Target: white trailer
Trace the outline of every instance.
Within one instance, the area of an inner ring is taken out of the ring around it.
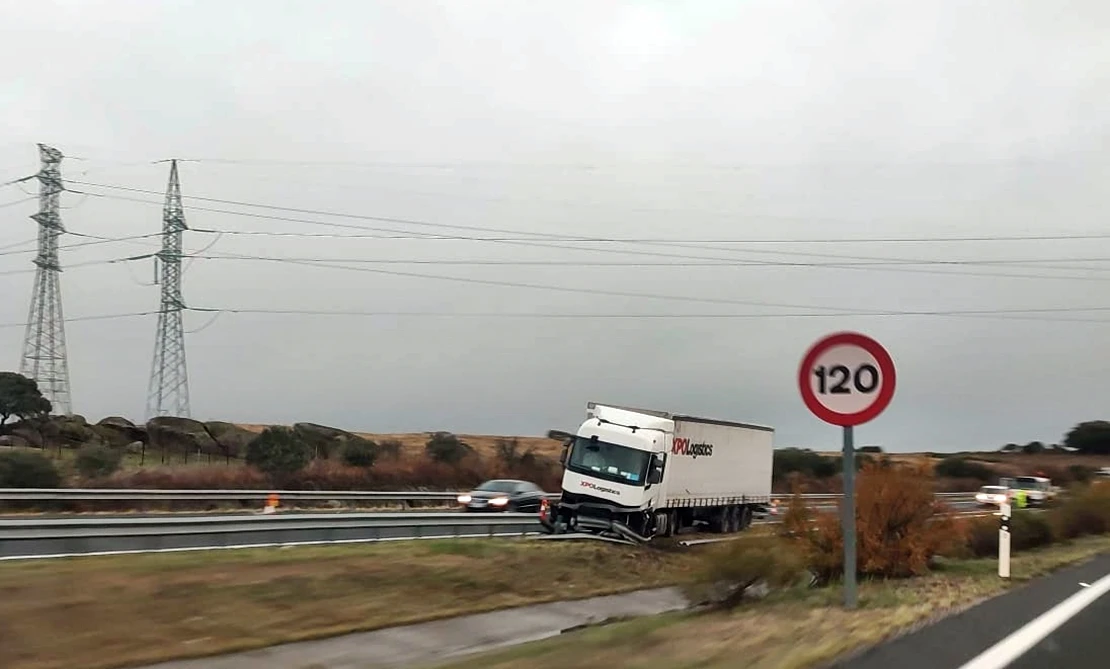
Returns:
[[[773,458],[773,428],[672,413],[591,403],[587,404],[587,417],[572,438],[568,439],[561,459],[564,469],[560,499],[541,520],[552,533],[586,532],[643,541],[703,525],[713,532],[728,533],[739,531],[749,526],[754,512],[764,510],[770,501]]]

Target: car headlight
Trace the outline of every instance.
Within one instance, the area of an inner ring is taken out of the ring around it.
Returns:
[[[508,503],[509,499],[504,497],[495,498],[490,500],[489,504],[492,506],[503,506]]]
[[[457,497],[457,502],[461,504],[466,504],[470,502],[473,498],[468,494],[462,494]]]

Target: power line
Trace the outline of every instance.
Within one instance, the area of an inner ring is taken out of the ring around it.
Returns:
[[[1061,318],[1070,314],[1110,311],[1110,307],[1032,309],[887,311],[864,312],[826,313],[792,312],[788,313],[625,313],[490,312],[336,310],[196,307],[186,307],[188,311],[211,314],[254,315],[389,318],[454,318],[546,320],[744,320],[864,317],[972,317],[992,319],[1055,322],[1110,323],[1110,319]],[[116,320],[158,315],[159,311],[130,312],[65,318],[67,323],[78,322]],[[0,323],[3,329],[25,327],[25,322]],[[196,331],[212,325],[214,318]]]
[[[65,317],[65,322],[69,323],[91,321],[96,321],[113,320],[154,315],[160,312],[156,311],[143,311],[139,312],[133,312],[109,314],[95,315],[72,317]],[[0,328],[21,328],[26,327],[27,322],[11,322],[7,323],[0,323]]]
[[[848,243],[955,243],[978,242],[1057,241],[1074,241],[1110,239],[1110,233],[1083,233],[1040,235],[989,235],[954,237],[922,237],[910,238],[878,237],[867,238],[735,239],[691,240],[668,238],[653,239],[649,238],[587,237],[581,238],[553,233],[533,232],[491,227],[441,223],[419,219],[392,217],[283,206],[237,200],[199,196],[185,196],[186,199],[238,206],[294,213],[452,229],[500,234],[525,235],[529,237],[567,241],[614,243],[666,243],[670,244],[707,243],[730,244],[825,244]],[[157,191],[117,185],[72,181],[76,184],[122,191],[158,195]]]
[[[383,317],[416,317],[449,318],[458,317],[488,319],[506,318],[515,319],[601,319],[631,320],[736,319],[861,317],[982,317],[1055,322],[1073,322],[1110,323],[1110,319],[1072,319],[1044,318],[1049,314],[1065,314],[1110,311],[1110,307],[972,310],[864,311],[840,313],[815,313],[799,312],[770,314],[764,313],[572,313],[409,311],[386,311],[282,309],[216,308],[196,307],[189,310],[201,312],[223,314],[286,315]]]
[[[1100,272],[1110,271],[1110,267],[1096,267],[1054,266],[1048,263],[1110,262],[1110,257],[1004,259],[1000,260],[958,260],[887,258],[868,259],[857,256],[832,256],[854,261],[850,262],[832,262],[732,259],[713,256],[666,253],[636,250],[590,249],[591,253],[599,251],[673,259],[684,262],[615,262],[560,260],[508,260],[410,259],[264,258],[268,260],[302,260],[306,262],[353,262],[363,264],[388,264],[481,266],[485,265],[522,266],[619,267],[690,267],[765,267],[873,270],[960,276],[1083,281],[1107,281],[1106,277],[1070,275],[959,271],[920,269],[926,266],[955,267],[1004,267],[1040,270]],[[261,235],[322,237],[338,239],[362,239],[362,235],[319,235],[312,233],[271,233],[264,231],[241,231],[206,228],[189,228],[193,232],[218,235]],[[164,233],[151,233],[112,238],[81,233],[69,232],[74,235],[88,237],[91,241],[59,246],[60,250],[162,237]],[[34,253],[33,249],[0,251],[0,256]],[[104,261],[114,262],[147,258],[148,254]],[[537,242],[539,248],[577,249]],[[68,267],[83,267],[96,263],[76,263]],[[20,242],[0,248],[7,249],[31,242]],[[0,273],[0,275],[24,273],[18,270]],[[186,254],[186,257],[203,258],[201,254]],[[820,254],[798,253],[807,257]],[[376,236],[366,236],[371,239],[380,239]]]
[[[261,261],[320,267],[395,276],[504,287],[604,296],[655,299],[671,301],[737,305],[789,309],[803,309],[834,312],[846,315],[853,314],[882,314],[897,313],[887,310],[862,310],[849,307],[833,307],[821,305],[802,305],[698,296],[686,296],[595,288],[582,288],[515,281],[450,276],[336,264],[323,262],[311,262],[262,256],[249,256],[212,255],[210,259]]]
[[[38,196],[30,196],[22,198],[16,200],[2,203],[0,203],[0,208],[4,208],[18,205],[24,203],[36,200]]]
[[[570,267],[730,267],[878,267],[912,265],[967,266],[1026,266],[1041,268],[1037,263],[1066,262],[1110,262],[1110,257],[997,260],[887,260],[844,263],[786,261],[770,261],[743,259],[696,259],[688,261],[663,263],[640,261],[612,262],[608,261],[560,260],[525,260],[441,258],[429,259],[397,258],[331,258],[309,257],[283,257],[266,259],[311,262],[341,262],[365,264],[399,264],[465,266],[547,266]],[[1053,269],[1095,271],[1110,271],[1110,267],[1070,267],[1044,266]],[[203,249],[188,257],[213,259],[228,258],[232,256],[204,256]],[[259,256],[243,256],[242,259],[255,259]]]
[[[369,235],[365,238],[380,239],[445,240],[482,242],[534,248],[569,250],[576,252],[607,253],[653,257],[721,261],[730,260],[717,256],[679,254],[637,249],[596,247],[584,248],[565,245],[566,243],[600,241],[600,238],[583,238],[565,237],[562,244],[532,239],[501,237],[476,237],[423,233],[372,226],[349,224],[199,206],[190,206],[192,210],[255,218],[367,231],[390,233],[394,235]],[[623,239],[616,243],[654,244],[683,249],[707,249],[719,252],[830,258],[838,260],[859,260],[910,265],[929,264],[915,259],[895,258],[762,249],[721,249],[704,246],[692,246],[688,243],[665,242],[646,239],[636,240]],[[909,267],[872,267],[838,262],[826,264],[804,263],[797,266],[873,271],[1027,279],[1093,280],[1089,277],[1050,275],[1008,274],[995,272],[946,271]],[[361,235],[327,235],[307,233],[288,233],[257,231],[240,231],[191,228],[195,232],[234,235],[315,236],[341,239],[361,238]],[[1032,241],[1049,239],[1050,235],[1041,237],[949,238],[938,241],[965,240]],[[147,204],[158,204],[148,200],[103,194],[91,194],[95,196]],[[1087,268],[1037,266],[1025,269],[1054,270],[1082,270]],[[776,262],[752,260],[750,264],[775,266]],[[795,266],[782,262],[780,266]],[[792,243],[782,240],[773,243]],[[740,243],[741,239],[727,241]],[[1063,236],[1061,240],[1074,238]],[[841,243],[849,240],[834,240]]]
[[[92,239],[92,241],[60,245],[56,248],[60,250],[65,249],[70,249],[114,243],[126,242],[133,240],[161,237],[163,233],[154,233],[140,234],[113,238],[105,237],[70,231],[65,232],[72,236],[84,237]],[[29,250],[7,251],[0,252],[0,256],[7,256],[20,255],[38,252],[33,249]],[[30,242],[21,242],[2,247],[0,249],[8,249],[25,244]]]

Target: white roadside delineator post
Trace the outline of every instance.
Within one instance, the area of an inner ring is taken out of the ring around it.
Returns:
[[[999,562],[998,573],[1001,578],[1010,578],[1010,550],[1011,534],[1010,530],[1011,516],[1011,506],[1008,500],[1003,502],[1000,508],[999,553]]]

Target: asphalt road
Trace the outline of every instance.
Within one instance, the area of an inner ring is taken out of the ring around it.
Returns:
[[[1110,618],[1110,595],[1103,595],[1011,664],[1007,669],[1043,669],[1057,667],[1072,669],[1103,669],[1110,665],[1110,639],[1107,635]]]
[[[1001,642],[1015,639],[1014,634],[1052,608],[1084,590],[1083,583],[1092,584],[1110,574],[1110,554],[1104,554],[1083,564],[1067,568],[919,630],[876,647],[858,656],[833,665],[832,669],[960,669]],[[1057,667],[1070,669],[1103,668],[1110,666],[1110,636],[1107,621],[1110,614],[1110,594],[1102,596],[1008,665],[983,661],[973,669],[1053,669]]]

